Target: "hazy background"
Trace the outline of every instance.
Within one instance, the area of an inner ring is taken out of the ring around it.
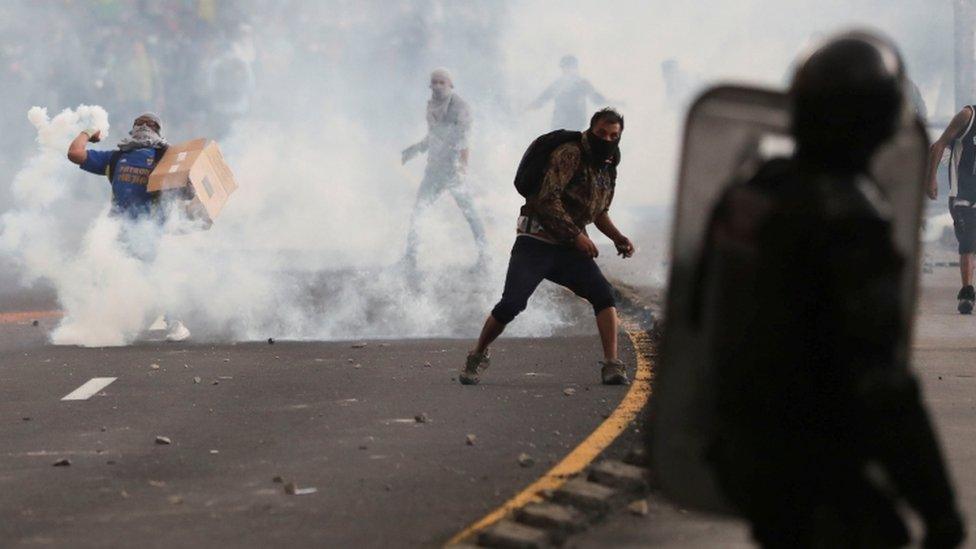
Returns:
[[[472,336],[500,293],[520,199],[511,185],[515,166],[530,139],[550,129],[551,107],[526,108],[559,74],[558,59],[569,53],[580,58],[580,72],[627,117],[616,197],[611,213],[640,251],[626,270],[607,249],[600,263],[637,283],[662,283],[667,221],[684,107],[705,85],[724,80],[783,87],[796,54],[819,36],[850,26],[871,26],[896,39],[933,120],[947,120],[954,111],[952,9],[949,0],[729,0],[695,4],[658,1],[573,2],[513,1],[129,1],[7,1],[0,3],[0,117],[0,310],[21,305],[14,296],[55,294],[68,315],[54,342],[91,345],[130,343],[159,311],[182,317],[198,339],[349,338],[393,336]],[[217,139],[241,186],[210,231],[164,238],[157,261],[147,266],[129,261],[115,249],[112,223],[104,217],[110,193],[106,179],[83,173],[63,157],[67,144],[98,112],[78,105],[100,105],[108,114],[109,139],[96,148],[113,148],[142,110],[159,111],[171,144],[198,137]],[[400,166],[400,150],[424,137],[428,72],[439,65],[452,69],[457,92],[471,104],[475,117],[468,179],[488,227],[493,259],[489,272],[471,274],[475,246],[462,216],[447,194],[431,209],[421,229],[420,278],[409,281],[397,267],[425,158]],[[510,333],[546,336],[589,309],[560,306],[562,290],[546,285]],[[47,116],[27,117],[32,105],[47,108]]]

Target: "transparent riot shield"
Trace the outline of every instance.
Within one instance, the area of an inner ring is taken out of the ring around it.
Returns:
[[[696,319],[698,267],[711,214],[718,200],[733,182],[747,180],[766,159],[792,154],[793,142],[789,132],[788,98],[783,92],[723,85],[706,91],[690,108],[685,129],[672,231],[671,266],[666,303],[664,332],[655,377],[650,412],[650,452],[655,473],[665,494],[682,506],[710,512],[727,513],[733,512],[719,489],[706,455],[716,427],[714,373],[708,359],[707,332]],[[905,333],[910,335],[915,303],[924,174],[928,141],[924,129],[913,115],[906,114],[900,130],[872,159],[872,171],[891,207],[895,244],[907,261],[901,287],[902,308]],[[906,357],[911,344],[906,338],[899,350]]]

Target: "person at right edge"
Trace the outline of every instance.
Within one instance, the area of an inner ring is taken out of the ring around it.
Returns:
[[[957,296],[958,303],[957,308],[958,312],[965,315],[972,314],[976,301],[976,291],[973,286],[974,268],[976,268],[976,252],[976,124],[974,124],[974,106],[965,106],[951,121],[940,137],[931,145],[927,176],[927,193],[930,199],[934,200],[938,197],[937,172],[945,150],[951,145],[949,169],[949,179],[948,208],[953,221],[954,231],[958,244],[959,262],[962,287]]]
[[[736,183],[721,197],[709,223],[699,274],[699,309],[704,330],[713,333],[709,350],[716,374],[716,422],[706,456],[729,503],[750,523],[754,539],[764,547],[804,548],[897,547],[910,543],[910,532],[897,507],[902,498],[920,515],[925,527],[924,547],[956,547],[966,535],[937,439],[902,348],[906,332],[899,296],[901,282],[912,267],[894,245],[888,204],[868,168],[875,151],[898,130],[906,107],[904,69],[897,49],[884,39],[865,32],[851,32],[829,40],[799,65],[790,90],[795,150],[791,157],[768,159],[748,181]]]

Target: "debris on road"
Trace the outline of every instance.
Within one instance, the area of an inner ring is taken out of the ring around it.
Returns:
[[[149,480],[148,483],[151,486],[157,488],[162,488],[166,487],[166,481]]]
[[[532,467],[535,463],[535,459],[531,456],[526,453],[522,453],[517,457],[518,464],[522,467]]]
[[[312,487],[304,488],[300,488],[293,482],[288,482],[284,487],[285,493],[289,495],[307,495],[316,493],[318,491],[317,488]]]
[[[156,436],[155,441],[156,444],[161,445],[168,445],[172,444],[172,443],[171,439],[165,436]]]
[[[174,505],[178,505],[183,503],[183,499],[182,497],[177,495],[173,495],[168,497],[167,500],[170,504]]]
[[[202,380],[203,379],[199,376],[194,376],[193,381],[196,384],[200,384]]]
[[[275,342],[274,338],[270,337],[269,337],[267,341],[269,345],[273,345]]]
[[[573,388],[568,388],[564,389],[563,394],[566,396],[571,396],[575,394],[576,390]]]
[[[628,505],[627,510],[632,514],[638,516],[646,516],[649,511],[649,507],[646,499],[642,499],[634,501]]]
[[[431,368],[432,366],[432,365],[428,360],[424,365],[425,368]]]
[[[150,369],[155,370],[159,370],[161,365],[154,363],[150,365]]]
[[[219,450],[213,449],[212,449],[208,452],[212,455],[214,455],[219,454]]]
[[[415,416],[414,417],[414,421],[417,423],[429,423],[430,419],[429,417],[426,413],[422,413]]]
[[[31,325],[35,327],[39,326],[39,321],[35,319],[31,321]]]
[[[58,467],[70,466],[72,462],[68,459],[67,458],[63,458],[56,461],[52,464],[53,466]]]
[[[278,476],[273,477],[272,482],[277,483],[284,483],[284,480],[282,476],[278,475]]]
[[[355,348],[357,349],[361,348],[365,348],[368,344],[365,342],[359,342],[351,345],[351,348]]]
[[[467,434],[466,437],[466,445],[471,446],[475,445],[476,440],[476,436],[473,434]]]
[[[24,416],[23,418],[22,416],[22,421],[31,421],[32,419],[32,418],[28,416]]]

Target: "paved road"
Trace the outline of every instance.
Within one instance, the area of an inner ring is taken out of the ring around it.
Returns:
[[[959,503],[966,517],[970,535],[966,547],[976,547],[976,534],[973,530],[976,518],[976,316],[961,316],[956,311],[955,295],[958,290],[958,272],[954,269],[940,268],[922,278],[923,289],[917,319],[913,358],[916,372],[922,384],[925,400],[937,426],[955,483]],[[658,497],[650,497],[649,502],[650,511],[647,517],[636,517],[621,513],[572,540],[570,547],[593,549],[608,547],[660,547],[665,548],[704,547],[717,548],[752,547],[746,527],[740,522],[687,512]]]
[[[480,387],[461,387],[453,378],[470,342],[457,340],[370,341],[361,349],[349,342],[216,345],[149,343],[124,348],[88,349],[45,345],[44,334],[57,320],[49,317],[35,327],[26,319],[0,324],[0,518],[0,547],[105,547],[274,546],[396,547],[435,546],[527,485],[590,433],[623,397],[624,389],[599,386],[596,335],[533,339],[502,339],[493,349],[493,367]],[[87,401],[65,402],[58,400],[91,378],[106,376],[119,379]],[[276,476],[319,491],[309,495],[286,495]],[[522,451],[536,458],[535,466],[523,468],[516,461]],[[623,337],[623,358],[634,365],[633,352]],[[155,444],[156,436],[170,437],[172,445]],[[68,467],[51,466],[60,458],[72,461]],[[428,414],[430,423],[416,423],[417,414]],[[468,433],[477,437],[473,446],[465,444]]]

